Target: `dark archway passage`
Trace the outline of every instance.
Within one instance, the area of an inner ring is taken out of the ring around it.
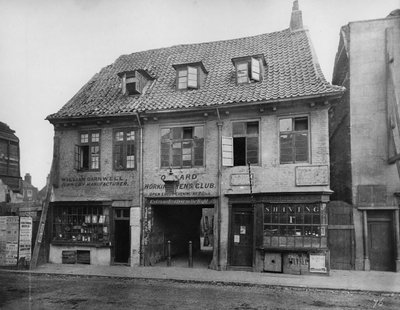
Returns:
[[[172,265],[179,266],[188,266],[189,241],[192,241],[192,247],[194,267],[206,267],[211,262],[212,256],[212,216],[213,208],[204,208],[204,206],[182,205],[153,206],[153,231],[156,235],[163,236],[164,242],[164,250],[160,258],[160,264],[165,264],[168,255],[167,248],[168,241],[170,241],[171,247],[171,253]]]

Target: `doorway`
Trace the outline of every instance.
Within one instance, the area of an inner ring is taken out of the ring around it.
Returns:
[[[130,211],[129,208],[115,208],[114,211],[114,263],[120,263],[127,264],[129,260],[130,248],[130,228],[129,215]]]
[[[252,267],[253,263],[253,212],[250,205],[233,205],[232,208],[231,219],[230,242],[230,266],[247,267]]]
[[[194,268],[207,268],[212,259],[213,251],[213,216],[214,208],[212,207],[199,205],[162,205],[153,207],[153,227],[151,235],[151,244],[148,248],[149,252],[146,254],[154,261],[149,264],[155,265],[166,266],[168,255],[170,253],[172,266],[184,267],[188,267],[189,251],[189,242],[191,242]]]
[[[371,270],[386,271],[395,271],[395,251],[394,242],[393,219],[393,212],[389,211],[368,211],[368,243],[370,263]]]

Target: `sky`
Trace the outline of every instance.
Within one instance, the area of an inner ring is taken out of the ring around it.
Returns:
[[[188,44],[237,38],[282,30],[289,27],[293,0],[107,0],[0,0],[0,121],[9,125],[20,139],[21,177],[30,172],[33,185],[40,189],[44,186],[51,167],[54,128],[45,118],[50,114],[57,112],[90,78],[102,68],[114,62],[120,55],[180,44]],[[309,30],[314,47],[325,77],[331,82],[334,59],[338,45],[340,27],[352,21],[383,18],[395,9],[400,8],[400,0],[299,0],[304,24]]]

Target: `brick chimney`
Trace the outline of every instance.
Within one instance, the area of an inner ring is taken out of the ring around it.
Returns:
[[[32,185],[32,178],[30,174],[28,173],[26,173],[24,178],[25,182],[30,183],[28,184]]]
[[[303,11],[299,10],[299,7],[298,0],[295,0],[293,3],[291,18],[290,23],[290,30],[293,31],[304,29],[303,28],[302,12]]]

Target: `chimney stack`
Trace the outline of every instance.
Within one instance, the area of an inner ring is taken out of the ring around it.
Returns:
[[[25,182],[30,183],[28,184],[32,185],[32,178],[30,174],[28,173],[26,173],[24,178]]]
[[[290,23],[290,30],[293,31],[304,29],[303,28],[302,12],[303,11],[299,10],[299,7],[298,0],[295,0],[293,3],[291,18]]]

